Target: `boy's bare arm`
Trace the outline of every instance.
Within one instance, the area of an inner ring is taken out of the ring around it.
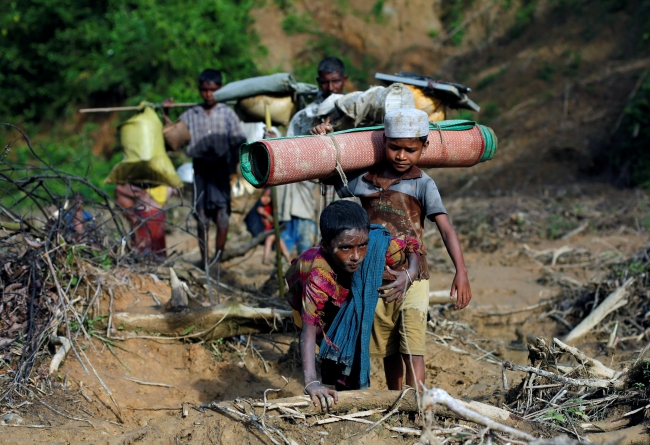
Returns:
[[[453,281],[449,297],[453,298],[454,293],[457,293],[456,309],[463,309],[468,305],[472,297],[471,290],[466,267],[463,256],[461,246],[455,231],[451,225],[446,214],[437,214],[434,219],[450,257],[456,268],[456,274]]]
[[[418,275],[420,256],[418,253],[413,252],[408,254],[408,274],[404,271],[398,271],[391,269],[386,265],[386,269],[389,273],[396,277],[395,281],[383,286],[378,289],[380,291],[388,291],[385,293],[380,295],[380,297],[385,299],[384,302],[389,303],[395,302],[399,304],[403,299],[408,289],[412,284],[412,280]]]
[[[303,321],[302,331],[300,339],[301,357],[304,374],[305,384],[305,391],[311,398],[313,403],[317,408],[319,404],[324,412],[328,407],[332,409],[332,401],[338,404],[338,396],[337,391],[329,389],[322,385],[317,379],[315,364],[315,346],[317,333],[319,328]]]

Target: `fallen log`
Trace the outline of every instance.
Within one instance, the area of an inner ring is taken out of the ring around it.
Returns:
[[[221,261],[225,262],[237,257],[243,256],[244,255],[264,241],[268,236],[273,234],[275,232],[272,230],[268,230],[261,233],[254,237],[249,241],[235,248],[231,249],[225,250]]]
[[[589,434],[585,437],[592,443],[599,444],[633,445],[647,445],[650,441],[650,435],[648,432],[648,428],[644,425],[637,425],[632,427],[620,430],[596,434]]]
[[[355,390],[338,392],[338,403],[333,406],[329,413],[345,413],[355,410],[362,411],[382,409],[390,409],[402,394],[400,391],[380,390]],[[529,432],[536,431],[534,424],[506,410],[479,402],[473,401],[468,402],[448,397],[453,400],[460,406],[475,413],[508,427],[515,428]],[[303,415],[322,415],[320,408],[315,407],[308,396],[297,396],[271,400],[266,402],[266,410],[286,408],[298,408]],[[400,399],[399,412],[419,412],[415,391],[409,391]],[[436,415],[446,417],[474,421],[463,417],[443,405],[436,407]],[[257,408],[261,408],[265,405],[263,401],[259,401],[252,404]],[[220,402],[219,405],[230,406],[231,402]],[[215,406],[214,402],[203,407]]]
[[[185,308],[177,312],[165,312],[163,308],[155,307],[143,308],[142,312],[114,312],[113,317],[113,326],[120,327],[120,331],[134,331],[146,333],[154,333],[166,336],[183,336],[206,339],[224,338],[255,333],[267,333],[279,329],[283,320],[289,319],[293,317],[292,311],[267,308],[255,308],[243,305],[234,301],[229,301],[207,308]]]
[[[572,330],[567,335],[563,341],[567,343],[570,343],[583,336],[587,333],[605,318],[610,313],[628,302],[624,299],[628,294],[627,288],[634,280],[634,278],[629,278],[625,283],[613,292],[595,309]]]

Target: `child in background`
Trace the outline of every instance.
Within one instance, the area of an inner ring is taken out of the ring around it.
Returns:
[[[384,140],[386,157],[385,161],[367,171],[348,177],[348,186],[344,187],[338,177],[336,186],[339,197],[358,197],[364,209],[368,212],[371,223],[384,225],[395,237],[407,235],[417,238],[423,255],[418,273],[413,278],[413,283],[402,302],[385,304],[380,300],[376,309],[371,346],[371,357],[383,359],[388,389],[401,391],[405,365],[406,369],[406,383],[412,387],[421,388],[425,380],[424,356],[426,352],[426,321],[429,293],[429,275],[423,238],[425,216],[436,224],[449,254],[456,268],[456,274],[451,286],[450,297],[457,293],[456,309],[462,309],[467,306],[472,296],[466,267],[458,238],[450,223],[435,183],[430,177],[416,166],[423,152],[428,146],[429,125],[428,116],[424,111],[414,109],[397,109],[386,114]],[[315,134],[324,134],[332,129],[323,124],[314,129]]]
[[[248,230],[255,237],[262,233],[273,229],[273,221],[271,195],[271,188],[264,188],[260,197],[246,217],[245,222]],[[268,264],[271,250],[275,242],[275,235],[271,234],[265,238],[264,249],[263,264]],[[287,248],[282,239],[280,239],[282,253],[288,263],[292,260]]]
[[[357,389],[348,386],[336,367],[328,368],[323,363],[321,380],[317,380],[315,365],[315,343],[324,337],[328,341],[326,334],[330,325],[349,296],[353,274],[360,268],[368,249],[370,224],[367,213],[356,203],[349,201],[336,201],[324,209],[321,215],[320,224],[322,240],[319,246],[308,250],[294,260],[286,275],[289,302],[294,311],[294,321],[301,330],[300,346],[305,382],[305,393],[310,396],[315,406],[320,406],[324,410],[338,400],[336,391],[322,385],[336,385],[337,389]],[[399,302],[410,285],[409,275],[415,276],[419,267],[419,246],[414,238],[407,236],[402,239],[391,238],[381,268],[386,267],[385,277],[391,279],[390,283],[378,289],[385,292],[382,296],[387,303]]]

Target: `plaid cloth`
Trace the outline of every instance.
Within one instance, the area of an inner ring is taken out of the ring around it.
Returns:
[[[219,103],[211,110],[210,114],[206,114],[203,107],[198,105],[189,109],[182,113],[179,119],[185,122],[191,134],[191,140],[187,148],[187,155],[194,158],[201,158],[215,160],[222,160],[225,155],[229,164],[237,163],[238,155],[238,149],[246,140],[238,118],[234,111],[224,104]]]

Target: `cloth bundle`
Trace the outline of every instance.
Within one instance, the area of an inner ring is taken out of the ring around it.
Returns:
[[[280,185],[308,180],[323,179],[335,174],[337,170],[348,172],[366,169],[383,161],[385,157],[385,151],[383,139],[383,126],[362,128],[333,133],[325,136],[301,136],[262,140],[244,145],[240,148],[240,164],[243,177],[257,188]],[[469,167],[493,158],[497,145],[497,138],[490,128],[465,120],[450,120],[430,124],[429,146],[423,153],[418,166],[422,168],[447,167]]]
[[[277,95],[291,95],[295,93],[318,93],[318,87],[315,85],[299,82],[290,74],[286,73],[277,73],[271,75],[255,77],[228,83],[214,93],[214,97],[217,102],[223,102],[242,99],[249,97],[268,94]]]

